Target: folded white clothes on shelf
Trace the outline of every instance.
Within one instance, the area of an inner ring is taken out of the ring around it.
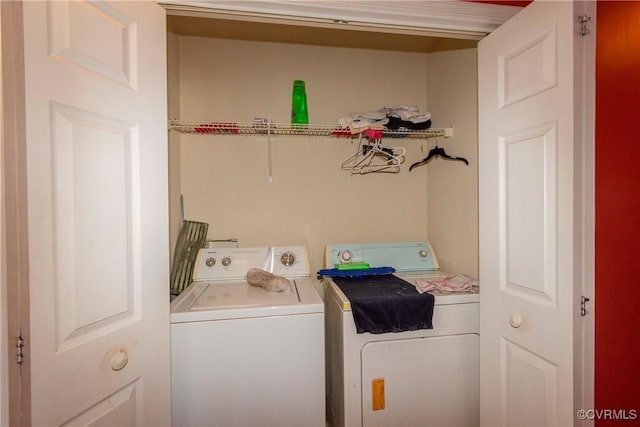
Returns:
[[[392,106],[385,106],[378,110],[379,113],[383,113],[388,117],[396,117],[402,120],[409,121],[415,123],[421,123],[431,119],[431,113],[427,112],[425,113],[421,113],[418,107],[414,105],[410,106],[398,105]]]
[[[354,129],[362,128],[366,128],[370,126],[379,125],[385,125],[388,121],[387,117],[384,113],[376,112],[365,112],[361,113],[352,113],[348,115],[342,117],[338,119],[339,124],[343,129],[348,127]]]

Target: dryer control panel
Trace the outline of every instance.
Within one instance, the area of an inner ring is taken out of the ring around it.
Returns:
[[[393,242],[389,243],[331,244],[327,246],[325,252],[325,268],[336,268],[339,264],[360,263],[365,263],[372,267],[392,267],[397,271],[434,271],[439,269],[439,264],[430,242]]]

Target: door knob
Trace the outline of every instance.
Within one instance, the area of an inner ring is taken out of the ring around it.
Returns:
[[[115,355],[111,357],[111,366],[112,370],[116,371],[120,371],[121,370],[127,365],[128,361],[128,355],[126,351],[124,350],[119,350]]]
[[[510,315],[509,322],[509,324],[514,328],[518,328],[522,325],[524,320],[521,314],[517,313]]]

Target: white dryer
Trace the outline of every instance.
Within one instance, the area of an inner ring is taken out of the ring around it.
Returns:
[[[257,248],[217,248],[200,250],[194,271],[194,282],[171,303],[172,426],[310,426],[325,427],[324,320],[323,302],[309,273],[307,253],[305,247],[261,247]],[[246,284],[246,273],[251,268],[259,268],[289,279],[292,286],[283,292],[272,292]]]
[[[426,426],[473,426],[479,424],[479,296],[477,288],[471,293],[435,293],[432,315],[432,329],[420,329],[397,332],[374,333],[357,331],[350,300],[334,278],[324,276],[327,346],[327,388],[330,424],[335,427],[374,426],[405,427]],[[444,277],[445,273],[439,272],[437,259],[430,245],[424,242],[330,245],[326,247],[325,264],[328,270],[346,263],[368,263],[371,268],[392,267],[397,271],[393,275],[415,286],[417,279]],[[379,282],[362,277],[355,282],[357,286],[374,286]]]

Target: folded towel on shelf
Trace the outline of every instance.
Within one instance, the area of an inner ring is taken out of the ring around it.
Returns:
[[[381,129],[385,128],[395,130],[402,128],[412,130],[423,130],[431,127],[431,113],[421,113],[417,106],[411,106],[395,105],[397,106],[383,107],[376,111],[352,113],[339,118],[338,122],[341,128],[350,130],[351,134],[358,134],[370,129]]]
[[[340,129],[336,129],[331,132],[331,136],[338,138],[352,138],[353,135],[350,130]]]
[[[403,120],[399,118],[393,117],[389,117],[386,126],[388,129],[395,130],[402,128],[413,130],[422,130],[427,129],[431,127],[431,120],[427,120],[423,122],[416,123],[409,121]]]
[[[431,119],[431,113],[428,112],[424,113],[420,112],[417,106],[414,105],[410,106],[397,105],[393,106],[385,106],[378,110],[378,112],[386,115],[386,117],[393,117],[398,118],[404,121],[415,123],[420,123],[425,122]]]
[[[364,129],[374,125],[383,125],[387,123],[388,119],[384,113],[374,112],[364,112],[360,113],[352,113],[337,119],[342,128],[360,129],[360,128]]]
[[[470,293],[474,292],[474,287],[478,287],[478,281],[470,276],[462,274],[464,275],[457,275],[449,276],[433,279],[417,278],[414,285],[420,294],[431,291],[448,292],[465,292]]]
[[[359,127],[349,126],[349,129],[352,135],[360,134],[361,133],[365,133],[369,130],[374,130],[382,132],[384,128],[384,125],[378,124],[372,124],[368,125]]]

